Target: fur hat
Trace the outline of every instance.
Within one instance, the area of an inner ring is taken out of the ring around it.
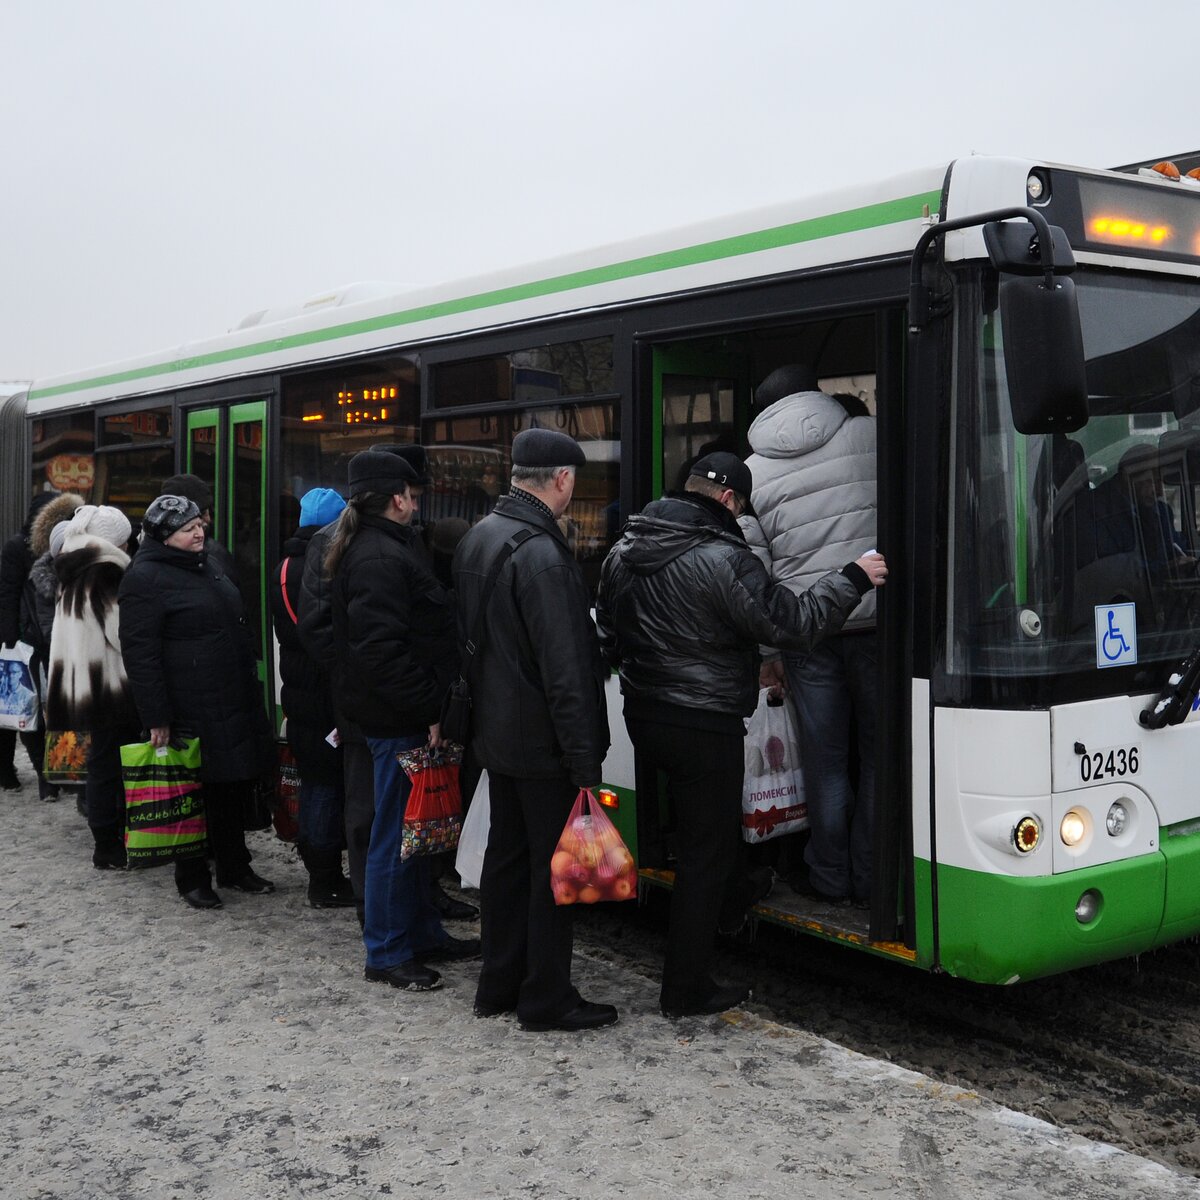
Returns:
[[[145,512],[142,522],[143,533],[158,542],[165,542],[168,537],[199,516],[201,511],[194,501],[182,495],[163,495],[153,500]]]
[[[350,461],[348,470],[350,497],[371,493],[387,495],[401,494],[410,486],[419,486],[419,476],[406,459],[393,453],[374,449],[357,453]]]
[[[53,496],[40,510],[31,525],[29,537],[30,547],[34,559],[39,558],[51,549],[51,535],[58,523],[68,521],[74,512],[85,503],[82,496],[72,493],[61,493]]]
[[[117,508],[106,505],[98,506],[85,504],[77,508],[68,522],[64,543],[78,536],[88,535],[100,538],[119,548],[125,548],[131,535],[131,526],[127,517]]]

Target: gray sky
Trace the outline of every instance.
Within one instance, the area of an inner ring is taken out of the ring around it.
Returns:
[[[1033,6],[911,6],[888,0],[851,0],[819,5],[793,0],[119,0],[0,0],[0,379],[45,377],[221,333],[258,308],[294,303],[353,280],[435,283],[803,195],[977,151],[1100,166],[1200,148],[1195,82],[1200,10],[1191,0],[1046,0]]]

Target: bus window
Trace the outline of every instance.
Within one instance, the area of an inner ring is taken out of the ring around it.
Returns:
[[[32,493],[49,489],[76,493],[91,503],[95,472],[95,450],[94,414],[88,411],[61,416],[45,417],[32,422]]]
[[[507,491],[513,437],[524,428],[550,428],[566,433],[580,442],[589,461],[577,471],[574,497],[561,526],[591,588],[598,582],[600,567],[619,530],[619,487],[620,453],[619,404],[614,402],[569,404],[434,419],[426,422],[424,444],[429,455],[431,483],[422,502],[422,519],[431,523],[448,517],[473,524],[492,510],[497,499]]]
[[[284,379],[281,400],[281,495],[298,501],[313,487],[328,487],[346,495],[348,462],[353,455],[376,444],[404,444],[418,442],[419,382],[417,365],[405,357],[346,363],[335,369],[312,372]],[[285,539],[295,531],[281,519],[279,537]],[[296,506],[280,504],[280,513],[293,511]]]

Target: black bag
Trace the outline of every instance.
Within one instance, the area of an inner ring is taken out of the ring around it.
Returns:
[[[470,735],[471,712],[472,704],[469,684],[461,673],[450,685],[443,702],[439,724],[442,739],[465,746]]]
[[[450,685],[443,700],[439,722],[441,738],[465,747],[471,735],[472,701],[467,669],[482,644],[485,614],[498,577],[506,561],[517,548],[531,537],[537,536],[538,531],[526,527],[507,540],[488,574],[472,634],[464,646],[466,657],[462,671]]]
[[[242,825],[245,832],[266,830],[272,826],[275,797],[275,783],[261,780],[245,783],[242,794]]]

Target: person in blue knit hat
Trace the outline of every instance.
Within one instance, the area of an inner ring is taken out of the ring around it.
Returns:
[[[336,724],[328,675],[318,662],[306,652],[299,638],[298,627],[304,559],[310,543],[319,530],[337,519],[346,506],[346,500],[333,488],[311,488],[300,500],[300,526],[282,547],[284,556],[272,574],[269,589],[274,626],[280,647],[281,704],[287,719],[287,739],[298,766],[301,780],[300,794],[298,848],[309,875],[308,902],[313,908],[341,908],[355,905],[354,890],[342,870],[344,806],[342,749],[326,740]]]

